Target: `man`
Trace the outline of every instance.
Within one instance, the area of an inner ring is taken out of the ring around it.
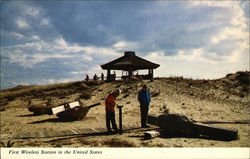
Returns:
[[[85,80],[88,81],[89,81],[89,77],[87,73],[86,76]]]
[[[101,73],[101,80],[104,81],[104,75],[105,74]]]
[[[149,107],[150,101],[151,100],[150,97],[150,93],[148,89],[147,90],[147,85],[143,85],[141,90],[139,91],[138,96],[138,100],[140,103],[141,120],[141,127],[146,128],[150,127],[147,124],[147,119]]]
[[[98,80],[98,76],[96,74],[93,76],[93,80],[96,80],[94,81]]]
[[[114,132],[118,132],[118,130],[115,119],[115,108],[116,102],[115,102],[117,97],[120,95],[121,91],[119,89],[109,94],[105,101],[106,117],[106,125],[108,133],[112,133],[112,131],[110,125],[110,121],[112,125],[112,128],[116,131]]]

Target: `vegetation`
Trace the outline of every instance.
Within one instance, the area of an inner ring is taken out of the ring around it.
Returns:
[[[23,107],[28,107],[37,105],[41,105],[52,106],[67,102],[71,102],[76,100],[85,99],[90,99],[94,91],[96,90],[98,91],[100,85],[105,83],[101,81],[77,81],[75,82],[70,82],[51,85],[42,85],[22,86],[20,85],[16,87],[0,91],[0,105],[1,111],[4,111],[6,107],[9,103],[19,99],[23,102]],[[184,94],[194,97],[204,99],[208,99],[213,100],[213,98],[222,98],[214,95],[212,90],[216,90],[221,91],[223,96],[228,97],[226,96],[232,95],[237,96],[242,98],[249,95],[250,85],[250,74],[249,70],[244,72],[238,72],[234,74],[229,74],[224,77],[220,79],[210,80],[200,79],[196,80],[189,78],[179,77],[157,78],[154,80],[160,80],[165,83],[167,87],[170,85],[174,87],[177,93]],[[122,82],[123,81],[118,81],[114,83],[114,87],[120,87],[124,85],[128,86],[128,90],[124,90],[125,92],[129,92],[132,90],[137,89],[138,83],[141,83],[142,81],[134,79],[130,81],[126,80]],[[159,90],[152,90],[152,97],[156,97],[160,95],[161,91]],[[123,98],[125,98],[129,95],[125,94]]]
[[[72,95],[79,94],[80,94],[80,96],[76,96],[71,100],[76,100],[78,98],[89,99],[93,90],[92,87],[97,86],[102,84],[104,84],[98,81],[78,81],[76,82],[70,82],[51,85],[43,85],[23,86],[19,85],[19,86],[12,88],[0,91],[0,100],[1,106],[7,105],[8,103],[13,101],[17,99],[21,99],[22,100],[27,101],[26,107],[31,106],[29,105],[34,105],[35,101],[41,100],[42,99],[46,105],[51,104],[54,100],[59,99],[67,99],[67,97]]]

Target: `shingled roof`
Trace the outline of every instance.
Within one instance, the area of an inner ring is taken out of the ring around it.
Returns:
[[[132,51],[128,51],[123,54],[125,55],[121,57],[105,64],[101,65],[102,69],[119,70],[133,70],[150,69],[155,69],[159,67],[160,65],[149,61],[139,57],[134,54],[136,53]]]

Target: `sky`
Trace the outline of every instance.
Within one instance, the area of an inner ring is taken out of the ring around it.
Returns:
[[[11,88],[20,85],[54,84],[63,82],[83,80],[87,72],[91,78],[96,73],[100,76],[101,72],[106,74],[106,70],[102,70],[99,66],[124,55],[124,51],[135,51],[136,55],[161,65],[154,72],[155,77],[165,77],[180,76],[197,79],[212,79],[224,77],[227,73],[234,73],[238,71],[249,71],[249,1],[170,1],[91,1],[13,1],[4,0],[0,3],[1,29],[0,39],[1,59],[1,89]]]

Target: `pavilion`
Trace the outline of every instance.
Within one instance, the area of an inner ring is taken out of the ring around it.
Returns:
[[[123,56],[119,58],[105,64],[101,65],[101,68],[105,70],[107,70],[107,81],[115,81],[116,77],[115,73],[113,74],[111,74],[111,70],[121,70],[122,72],[122,77],[120,78],[124,79],[129,78],[134,75],[134,74],[137,70],[137,72],[136,76],[139,76],[143,78],[144,79],[153,79],[153,70],[159,67],[160,65],[149,61],[135,55],[135,52],[131,51],[126,51]],[[146,75],[138,75],[138,70],[148,70],[148,74]],[[125,71],[125,76],[124,74]]]

